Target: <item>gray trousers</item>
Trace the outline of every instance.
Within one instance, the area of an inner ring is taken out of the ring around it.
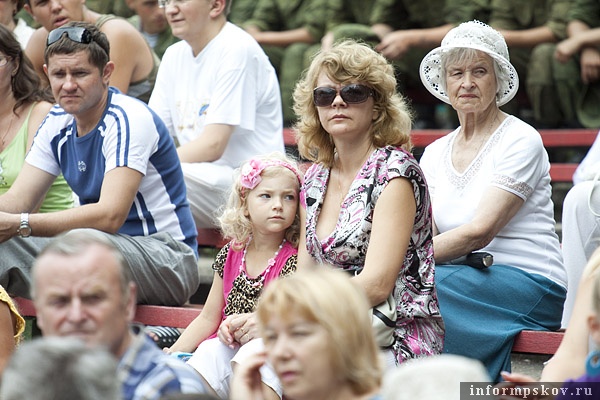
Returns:
[[[137,286],[137,304],[169,305],[176,306],[185,304],[191,295],[197,290],[199,283],[199,276],[196,256],[191,248],[184,243],[173,239],[169,233],[159,233],[148,236],[133,237],[127,235],[105,234],[123,254],[127,267],[131,272],[133,279]],[[30,298],[31,274],[31,269],[38,253],[54,238],[33,237],[25,238],[15,237],[5,242],[0,244],[0,283],[10,295]]]

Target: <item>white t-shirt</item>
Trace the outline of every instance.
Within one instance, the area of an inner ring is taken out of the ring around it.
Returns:
[[[226,23],[220,33],[195,57],[189,44],[183,40],[174,44],[167,49],[162,59],[149,105],[163,120],[171,133],[182,145],[196,138],[203,132],[204,126],[211,124],[223,124],[236,126],[222,157],[214,163],[235,167],[255,155],[284,150],[282,131],[283,127],[280,92],[276,73],[264,51],[250,35],[232,23]]]
[[[13,32],[20,44],[22,49],[25,49],[27,45],[30,38],[35,31],[35,29],[27,24],[24,20],[19,18]]]
[[[586,155],[577,168],[573,176],[573,183],[576,184],[588,180],[592,180],[596,174],[600,172],[600,132],[596,137],[594,142],[588,151]]]
[[[517,213],[483,250],[494,254],[494,263],[513,266],[528,272],[543,275],[566,288],[566,273],[563,266],[559,240],[556,233],[549,172],[550,164],[539,133],[533,127],[510,115],[492,135],[468,168],[462,173],[458,173],[452,165],[451,152],[459,128],[427,146],[420,162],[430,189],[434,221],[440,233],[451,230],[472,220],[481,197],[490,186],[501,188],[523,199],[524,203]]]

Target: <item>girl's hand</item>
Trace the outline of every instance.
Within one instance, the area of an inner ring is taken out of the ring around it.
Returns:
[[[229,315],[226,319],[222,321],[217,330],[217,338],[224,344],[233,349],[237,346],[235,338],[231,329],[231,319],[236,315]]]
[[[234,374],[231,385],[230,398],[232,400],[265,400],[267,397],[263,391],[264,387],[261,380],[260,367],[266,363],[266,353],[262,352],[251,355],[241,363],[236,365],[234,370]]]
[[[246,343],[255,338],[260,337],[256,320],[254,313],[247,313],[243,314],[237,314],[231,316],[230,327],[234,336],[235,340],[242,345]]]

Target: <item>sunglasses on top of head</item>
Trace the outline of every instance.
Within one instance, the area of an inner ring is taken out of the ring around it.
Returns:
[[[318,107],[326,107],[331,105],[339,93],[343,101],[348,104],[357,104],[365,102],[369,97],[374,95],[374,90],[362,84],[351,84],[343,87],[338,91],[334,88],[328,87],[318,87],[313,90],[313,102]]]
[[[51,31],[48,35],[46,46],[50,46],[62,38],[66,34],[70,40],[78,43],[87,44],[91,43],[93,39],[92,35],[90,31],[83,27],[73,26],[68,27],[63,27],[57,28]]]

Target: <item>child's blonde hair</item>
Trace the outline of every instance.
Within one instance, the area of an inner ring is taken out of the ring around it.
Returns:
[[[233,241],[234,248],[239,250],[245,245],[252,233],[252,224],[248,216],[246,199],[248,194],[260,181],[262,177],[272,177],[281,174],[292,174],[297,180],[299,193],[302,182],[303,176],[295,159],[280,152],[275,152],[255,157],[245,163],[235,171],[234,182],[227,202],[218,220],[223,236]],[[300,226],[299,216],[297,211],[293,224],[285,231],[285,239],[295,247],[298,246]]]

